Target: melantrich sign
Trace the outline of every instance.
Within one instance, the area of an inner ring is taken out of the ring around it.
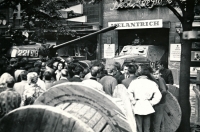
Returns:
[[[149,28],[162,28],[163,26],[163,24],[162,19],[157,19],[153,20],[149,20],[133,21],[129,21],[113,22],[108,22],[108,27],[112,26],[117,25],[117,26],[116,30],[125,29],[134,29]]]
[[[136,8],[134,7],[143,8],[141,7],[148,8],[153,8],[155,6],[161,6],[165,5],[170,4],[174,1],[170,0],[118,0],[120,1],[115,0],[114,4],[113,2],[113,7],[110,9],[113,10],[121,8]]]

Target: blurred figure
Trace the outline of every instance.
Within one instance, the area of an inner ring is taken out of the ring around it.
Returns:
[[[14,81],[14,77],[12,76],[8,73],[5,73],[1,75],[0,80],[0,92],[4,91],[7,87],[7,85],[6,81],[10,79],[13,79]]]
[[[58,62],[57,70],[55,71],[56,77],[57,82],[59,80],[60,80],[61,75],[61,71],[64,67],[64,64],[60,62],[59,64]]]
[[[130,83],[133,82],[131,81],[137,78],[137,76],[135,75],[137,68],[136,64],[134,64],[126,66],[128,67],[129,78],[128,78],[122,80],[122,85],[123,83],[125,87],[128,88]]]
[[[117,70],[114,74],[113,77],[117,79],[118,83],[122,83],[120,82],[124,79],[121,79],[121,74],[122,76],[121,69],[121,64],[119,62],[115,62],[114,64]]]
[[[0,118],[1,118],[7,113],[19,107],[20,107],[21,99],[21,97],[19,93],[14,90],[13,91],[13,86],[15,82],[14,79],[15,78],[10,78],[6,81],[7,85],[7,89],[4,91],[0,93]]]
[[[151,122],[150,123],[151,116],[155,111],[153,107],[154,105],[158,104],[161,99],[162,96],[159,90],[157,83],[149,79],[150,77],[151,79],[151,74],[152,70],[150,66],[144,65],[139,65],[138,72],[138,74],[139,76],[131,82],[128,88],[128,90],[133,96],[135,100],[136,101],[132,101],[132,102],[134,106],[134,110],[137,126],[137,128],[138,132],[150,132],[150,128]]]
[[[68,70],[66,69],[62,69],[61,72],[61,77],[59,81],[55,81],[52,86],[56,86],[55,85],[67,82],[69,82],[68,77],[67,79],[68,75]]]
[[[165,81],[160,75],[159,70],[154,70],[153,76],[154,76],[158,83],[160,92],[161,92],[162,96],[161,100],[158,104],[154,106],[155,112],[153,115],[153,131],[156,132],[160,132],[161,128],[161,124],[164,120],[164,115],[163,111],[164,113],[165,104],[166,100],[165,97],[167,93],[168,88],[167,87]]]
[[[73,82],[82,82],[82,79],[80,77],[81,73],[82,75],[83,69],[80,65],[76,65],[75,69],[72,71],[74,75],[71,79],[70,77],[70,81]]]
[[[99,67],[97,66],[93,66],[91,69],[91,76],[93,76],[89,79],[83,80],[82,83],[84,83],[84,84],[89,86],[90,87],[91,87],[100,91],[103,91],[103,87],[102,84],[97,81],[97,76],[99,72]]]
[[[21,82],[15,83],[13,89],[21,95],[22,98],[25,89],[25,85],[27,85],[27,73],[28,75],[27,71],[22,71],[19,76],[20,76],[21,80]]]
[[[165,80],[166,84],[170,84],[173,85],[174,83],[172,71],[169,69],[167,67],[166,63],[159,61],[155,63],[157,64],[156,65],[160,73],[162,78]]]
[[[108,65],[106,70],[107,70],[108,75],[105,75],[105,76],[101,78],[99,82],[103,85],[103,89],[105,92],[107,94],[111,96],[112,96],[115,88],[116,85],[117,87],[117,83],[118,84],[116,79],[113,77],[114,73],[116,73],[117,69],[114,65]]]
[[[53,86],[52,75],[50,71],[45,71],[43,75],[44,77],[45,88],[47,91],[50,87],[51,89],[52,84]]]
[[[37,85],[38,77],[37,73],[33,72],[29,73],[28,72],[27,79],[28,84],[25,87],[25,92],[24,90],[22,101],[23,99],[23,105],[30,105],[34,103],[35,99],[36,99],[44,92],[46,91],[44,90],[39,86]]]

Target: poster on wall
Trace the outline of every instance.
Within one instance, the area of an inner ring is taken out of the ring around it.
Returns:
[[[196,61],[200,62],[200,51],[192,51],[191,54],[191,61]]]
[[[180,61],[181,55],[181,44],[170,44],[170,61]]]
[[[113,58],[115,55],[115,44],[104,44],[104,58]]]

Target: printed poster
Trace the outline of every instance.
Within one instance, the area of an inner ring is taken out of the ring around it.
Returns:
[[[170,44],[170,61],[180,61],[181,59],[181,44]]]
[[[111,58],[115,57],[115,44],[104,44],[104,58]]]

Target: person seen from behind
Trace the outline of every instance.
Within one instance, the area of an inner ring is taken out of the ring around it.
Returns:
[[[114,64],[113,64],[106,66],[108,68],[106,68],[108,75],[106,75],[99,80],[99,82],[103,85],[103,89],[105,93],[111,96],[112,96],[115,88],[118,84],[117,80],[115,80],[117,79],[113,77],[114,73],[116,73],[117,69]]]
[[[13,89],[21,95],[22,98],[25,89],[25,85],[27,85],[27,76],[28,72],[26,71],[22,71],[19,76],[20,76],[21,80],[20,82],[15,83]]]
[[[28,84],[25,87],[25,91],[24,91],[22,100],[22,102],[23,100],[22,105],[29,105],[33,104],[36,99],[43,93],[46,91],[40,87],[37,83],[38,79],[39,78],[37,73],[33,72],[31,72],[27,74],[27,80]]]
[[[153,107],[154,105],[158,104],[161,99],[162,96],[159,90],[157,83],[152,80],[150,80],[152,70],[150,66],[140,64],[142,65],[139,65],[137,72],[138,77],[131,82],[128,88],[128,91],[133,94],[131,95],[135,98],[134,99],[132,102],[132,103],[134,107],[134,111],[136,120],[137,128],[138,132],[150,132],[150,128],[151,122],[150,123],[151,116],[155,111]]]
[[[21,98],[20,94],[13,89],[14,84],[15,82],[14,78],[8,78],[6,82],[7,84],[7,89],[4,91],[0,93],[0,118],[1,118],[6,114],[11,111],[19,107],[20,107],[21,102]]]
[[[91,70],[91,74],[92,78],[91,76],[90,79],[83,80],[82,83],[91,87],[100,91],[103,91],[103,87],[102,84],[97,81],[97,75],[98,75],[100,71],[99,72],[99,67],[97,66],[92,66]]]

